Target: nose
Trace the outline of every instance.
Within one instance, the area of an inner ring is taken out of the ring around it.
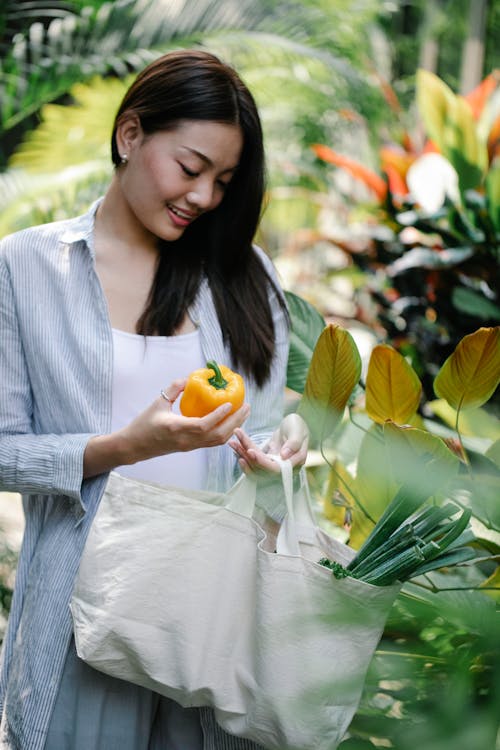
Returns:
[[[206,210],[210,208],[214,202],[214,183],[212,179],[206,176],[200,176],[192,186],[186,197],[189,203],[196,208]]]

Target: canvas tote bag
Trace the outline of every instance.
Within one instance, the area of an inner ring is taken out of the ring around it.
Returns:
[[[76,646],[79,657],[98,670],[149,688],[186,706],[212,706],[217,721],[226,732],[255,741],[270,750],[334,750],[343,737],[357,708],[369,662],[379,641],[389,609],[400,587],[378,587],[350,578],[338,580],[318,560],[324,555],[345,565],[355,553],[317,526],[311,507],[305,472],[301,472],[301,488],[294,493],[291,463],[279,462],[288,510],[276,543],[252,517],[258,486],[244,475],[227,494],[191,491],[148,484],[111,474],[86,544],[71,603]]]

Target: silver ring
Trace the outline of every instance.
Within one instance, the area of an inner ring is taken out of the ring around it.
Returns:
[[[160,396],[164,399],[171,404],[175,403],[174,402],[173,400],[168,397],[163,389],[160,392]]]

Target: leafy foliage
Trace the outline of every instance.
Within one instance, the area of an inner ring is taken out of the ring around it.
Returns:
[[[408,404],[415,397],[415,376],[394,367],[386,378],[368,364],[365,389],[380,393],[376,424],[366,419],[365,403],[359,391],[348,407],[352,419],[332,422],[333,434],[323,436],[323,461],[310,463],[311,484],[329,509],[329,529],[343,535],[358,552],[350,572],[323,561],[337,575],[356,572],[362,579],[383,585],[410,576],[394,606],[367,678],[362,703],[339,750],[383,746],[413,750],[417,736],[420,746],[436,750],[466,750],[471,742],[482,750],[494,748],[500,705],[500,667],[498,649],[498,616],[494,600],[500,597],[498,582],[500,555],[500,519],[498,499],[500,493],[499,428],[495,420],[482,454],[477,453],[477,442],[458,433],[458,442],[436,422],[417,418],[415,404],[399,417],[416,421],[417,426],[396,424],[391,391],[398,392]],[[441,394],[459,407],[452,422],[458,430],[460,410],[468,408],[477,416],[476,403],[484,404],[500,378],[500,329],[496,327],[465,336],[435,377]],[[324,349],[307,377],[316,380],[321,369],[336,383],[336,358]],[[484,380],[470,377],[470,369],[456,364],[470,362],[472,369],[484,354],[490,362]],[[472,420],[467,433],[479,439],[484,422]],[[308,383],[302,398],[314,390],[314,384]],[[377,359],[385,350],[386,344],[372,355]],[[389,420],[382,420],[385,403]],[[404,520],[420,506],[408,523]],[[322,375],[316,387],[324,388]],[[447,542],[457,549],[444,550]],[[473,532],[464,530],[469,521]],[[428,552],[435,559],[423,560]],[[376,378],[376,389],[369,381]],[[462,395],[456,400],[455,389]]]
[[[326,324],[319,312],[306,300],[287,290],[285,294],[291,320],[290,341],[290,346],[287,370],[287,387],[298,393],[303,393],[310,363],[316,343]]]
[[[388,419],[400,424],[405,424],[416,412],[420,402],[421,390],[421,385],[415,372],[402,356],[389,345],[378,345],[372,351],[367,378],[366,391],[366,410],[371,419],[382,424]],[[390,388],[385,387],[386,382],[390,384]]]
[[[165,44],[175,45],[178,40],[190,40],[195,43],[203,32],[231,28],[258,28],[268,12],[273,10],[273,3],[256,3],[244,0],[236,4],[209,0],[193,3],[182,0],[167,3],[163,0],[121,0],[117,2],[69,2],[48,4],[43,2],[20,2],[9,0],[2,6],[4,35],[1,44],[2,53],[2,115],[0,130],[8,130],[46,103],[67,92],[76,83],[97,75],[112,74],[121,77],[151,61]],[[293,25],[288,30],[293,33]]]
[[[500,379],[498,356],[498,351],[500,347],[500,328],[487,329],[483,328],[464,338],[446,361],[434,381],[434,389],[437,395],[445,399],[456,410],[481,406],[489,400],[497,387]]]
[[[357,349],[350,333],[336,326],[330,325],[323,330],[315,346],[309,367],[303,395],[298,410],[309,426],[313,439],[320,442],[327,436],[333,432],[342,419],[345,407],[361,373],[361,361]]]
[[[350,160],[341,162],[336,153],[320,144],[313,147],[319,157],[346,170],[369,187],[378,203],[367,222],[367,230],[371,238],[363,248],[345,241],[342,247],[354,264],[367,274],[365,289],[370,293],[370,305],[363,305],[364,322],[375,328],[381,327],[383,337],[388,339],[399,352],[409,359],[420,378],[427,398],[433,396],[433,380],[440,365],[452,352],[463,335],[482,327],[494,327],[500,317],[500,224],[498,218],[498,197],[500,189],[500,75],[495,71],[467,98],[455,95],[438,77],[420,70],[417,75],[417,100],[422,121],[428,137],[425,147],[419,152],[407,133],[404,143],[381,150],[381,166],[385,179],[385,189],[381,187],[379,175]],[[499,408],[497,398],[493,397],[492,408]]]

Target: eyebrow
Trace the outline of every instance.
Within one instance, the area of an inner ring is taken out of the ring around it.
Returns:
[[[210,166],[214,166],[210,158],[201,152],[188,146],[184,146],[185,149],[199,157],[200,159]],[[238,164],[233,167],[225,170],[220,174],[224,174],[228,172],[235,172],[239,166]]]

